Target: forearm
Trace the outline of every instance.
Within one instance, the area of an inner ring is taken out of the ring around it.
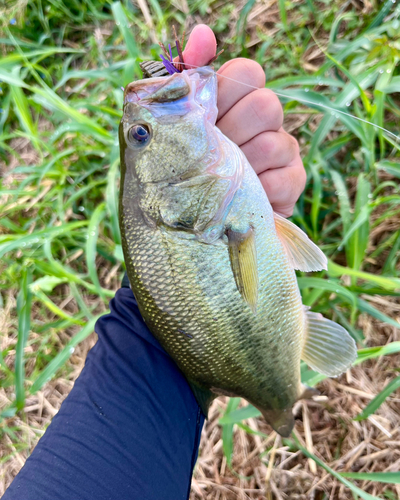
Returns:
[[[188,499],[192,471],[197,454],[198,444],[204,418],[184,377],[175,364],[151,334],[143,322],[130,289],[124,288],[117,292],[116,297],[111,303],[111,313],[101,318],[96,325],[99,340],[88,356],[84,370],[47,431],[4,496],[4,500],[55,500],[74,499],[87,500],[143,498],[147,499]]]

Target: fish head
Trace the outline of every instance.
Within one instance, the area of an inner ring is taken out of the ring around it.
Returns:
[[[141,183],[149,183],[170,182],[175,179],[184,179],[186,174],[196,169],[212,148],[209,136],[215,125],[217,114],[216,98],[217,94],[217,82],[215,73],[209,68],[205,67],[176,73],[171,76],[146,79],[130,83],[124,91],[124,108],[119,133],[123,173],[129,169],[135,172],[130,172]]]

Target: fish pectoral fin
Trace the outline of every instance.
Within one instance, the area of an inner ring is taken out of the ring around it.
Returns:
[[[301,359],[314,370],[330,377],[335,377],[346,371],[352,364],[357,356],[357,351],[355,342],[346,330],[338,324],[324,317],[320,314],[309,311],[305,311],[305,335]]]
[[[238,290],[255,315],[256,314],[258,298],[258,277],[257,260],[255,240],[255,236],[253,228],[249,228],[246,233],[237,232],[231,229],[227,231],[229,246],[229,253],[232,270]]]
[[[294,269],[306,272],[325,270],[327,269],[327,259],[323,252],[315,245],[301,229],[288,220],[274,212],[274,218],[276,230],[279,238],[285,249],[291,265]]]

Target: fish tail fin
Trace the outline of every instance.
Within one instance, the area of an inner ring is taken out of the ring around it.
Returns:
[[[270,409],[266,410],[261,408],[259,408],[263,416],[269,425],[279,434],[283,437],[289,437],[293,429],[295,423],[293,413],[291,408],[281,410],[275,409]]]

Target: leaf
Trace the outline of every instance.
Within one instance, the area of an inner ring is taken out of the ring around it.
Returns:
[[[251,405],[250,405],[237,409],[230,412],[225,412],[224,416],[219,420],[220,425],[235,424],[245,419],[257,417],[261,415],[261,413],[258,409]]]
[[[400,323],[394,319],[393,319],[377,309],[368,302],[360,298],[357,298],[357,304],[360,311],[364,312],[370,315],[383,322],[400,329]]]
[[[341,218],[343,226],[343,231],[345,235],[348,232],[351,224],[352,218],[350,205],[350,201],[345,181],[340,173],[334,170],[330,170],[330,174],[333,180],[336,190],[339,201],[339,205]]]
[[[15,110],[22,128],[30,135],[36,139],[37,131],[35,126],[32,120],[32,114],[29,108],[28,101],[26,97],[21,88],[15,85],[11,85],[11,93],[14,104]],[[35,143],[37,147],[37,142],[35,142]]]
[[[400,92],[399,91],[400,85],[400,76],[394,76],[390,81],[390,82],[383,86],[380,90],[387,94]]]
[[[34,282],[30,284],[30,290],[33,292],[40,290],[49,293],[59,284],[69,281],[65,278],[61,278],[54,276],[49,275],[45,275]]]
[[[239,19],[236,23],[236,30],[237,40],[239,45],[243,46],[245,42],[245,33],[247,18],[250,12],[255,4],[256,0],[248,0],[244,5],[240,11]]]
[[[376,163],[375,166],[378,169],[383,170],[392,175],[395,177],[400,178],[400,163],[388,160],[383,160],[381,161]]]
[[[363,491],[355,485],[346,479],[339,473],[330,467],[328,465],[315,455],[302,446],[297,438],[293,432],[293,437],[296,445],[298,449],[302,451],[305,456],[313,460],[320,466],[350,489],[352,492],[360,497],[364,500],[382,500],[377,497],[369,494]]]
[[[59,369],[64,366],[67,361],[74,351],[75,347],[92,333],[96,322],[104,313],[101,313],[89,321],[82,330],[73,337],[67,344],[53,359],[40,374],[33,383],[29,390],[31,394],[35,394],[46,383],[54,377]]]
[[[400,375],[387,384],[387,385],[367,406],[355,419],[359,421],[367,419],[371,414],[375,413],[378,408],[383,404],[390,394],[400,388]]]
[[[372,208],[369,204],[371,193],[371,185],[363,173],[360,173],[358,177],[354,216],[354,221],[345,235],[342,242],[344,246],[347,240],[349,241],[346,245],[346,255],[350,266],[354,269],[359,269],[363,260],[368,243],[369,237],[369,221]]]
[[[116,244],[121,244],[121,239],[119,226],[118,209],[118,205],[117,178],[119,178],[119,172],[118,168],[119,164],[119,157],[112,163],[107,176],[106,201],[107,205],[107,209],[111,222],[111,228],[113,240]]]
[[[92,281],[96,288],[97,294],[103,298],[103,290],[100,284],[97,272],[96,261],[96,253],[97,242],[99,231],[99,227],[100,223],[103,218],[105,209],[105,204],[101,203],[96,209],[93,213],[89,224],[87,237],[86,250],[86,258],[88,269],[89,275]]]
[[[16,348],[15,367],[15,380],[16,406],[17,410],[21,410],[24,406],[25,402],[25,391],[24,387],[25,377],[25,359],[24,350],[27,342],[30,329],[30,320],[32,296],[29,286],[31,279],[31,274],[29,268],[23,271],[20,289],[17,300],[18,328],[18,336]]]
[[[134,59],[137,59],[139,56],[138,48],[135,40],[133,34],[130,23],[126,15],[122,4],[118,1],[113,3],[111,7],[116,24],[125,42],[128,52],[129,56]]]
[[[396,354],[400,352],[400,341],[395,341],[383,346],[371,347],[366,348],[358,350],[358,356],[353,365],[357,365],[369,359],[373,359],[379,357],[387,355]]]
[[[341,472],[340,474],[345,477],[353,478],[354,479],[371,481],[378,482],[393,484],[400,484],[400,472]]]
[[[83,321],[77,318],[71,316],[64,311],[59,307],[44,293],[40,289],[35,289],[33,293],[52,313],[64,319],[69,321],[70,323],[82,325],[85,323]]]
[[[226,424],[222,426],[222,436],[223,448],[224,454],[227,460],[228,465],[230,466],[232,465],[233,443],[233,424]],[[240,402],[240,398],[230,398],[227,406],[224,415],[226,415],[230,413],[236,409]]]
[[[328,259],[328,275],[335,277],[346,275],[367,281],[368,282],[376,283],[378,285],[387,290],[395,290],[400,289],[400,278],[391,278],[372,274],[348,268],[335,263]]]
[[[0,259],[7,253],[19,248],[25,247],[28,244],[43,244],[44,240],[50,237],[57,237],[74,231],[75,230],[88,224],[88,221],[79,221],[77,222],[69,223],[59,226],[47,228],[30,234],[26,236],[13,238],[12,242],[7,242],[0,244]]]
[[[10,85],[11,86],[15,86],[23,88],[27,88],[28,86],[16,73],[16,69],[19,67],[15,67],[13,72],[9,72],[5,70],[0,68],[0,80]]]
[[[287,16],[285,4],[285,0],[278,0],[279,9],[281,21],[283,25],[285,32],[289,32],[289,27],[287,21]]]
[[[302,278],[297,279],[299,287],[301,290],[308,287],[325,290],[336,294],[354,306],[356,306],[356,296],[350,291],[343,286],[333,281],[320,278],[313,278],[306,277]]]
[[[366,34],[367,33],[371,31],[378,26],[381,25],[385,18],[393,7],[393,1],[391,0],[386,0],[381,9],[369,25],[365,30]]]

